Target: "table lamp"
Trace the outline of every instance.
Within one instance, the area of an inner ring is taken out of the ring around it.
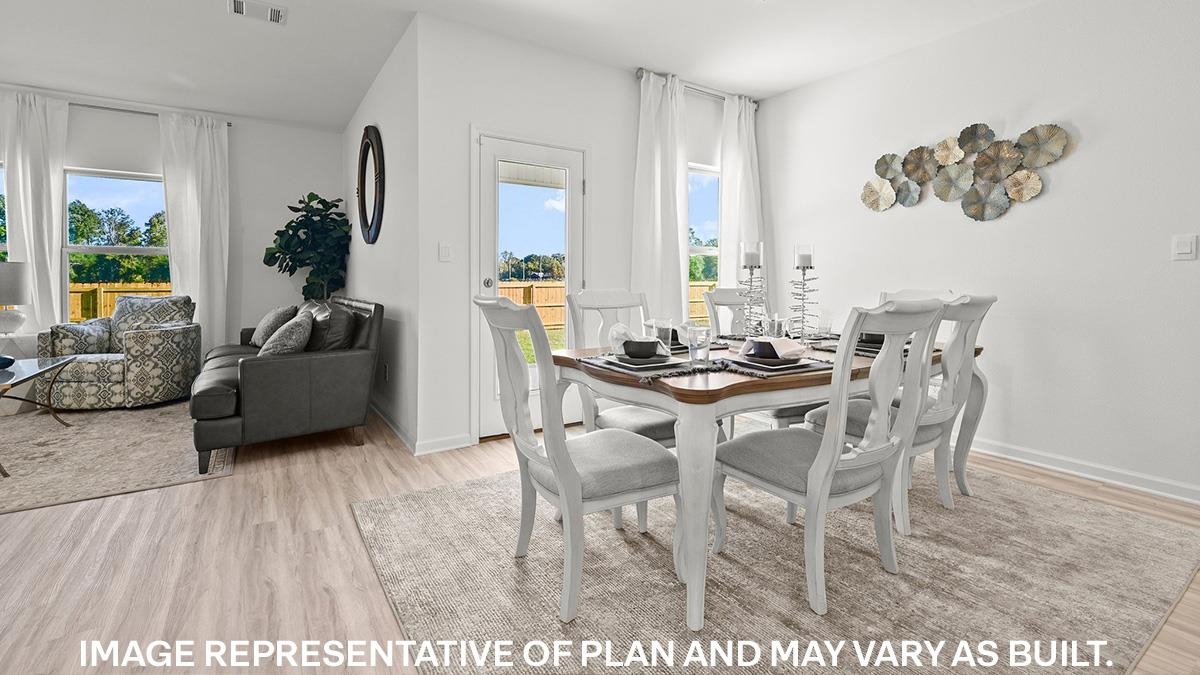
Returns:
[[[22,262],[0,262],[0,334],[9,334],[14,333],[24,324],[26,317],[24,313],[17,309],[15,305],[26,305],[31,303],[30,291],[27,264]]]

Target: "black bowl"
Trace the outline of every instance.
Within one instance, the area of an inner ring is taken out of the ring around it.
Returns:
[[[659,344],[657,340],[628,340],[623,343],[623,349],[626,355],[632,358],[644,359],[654,357],[657,353]]]
[[[15,363],[16,359],[7,355],[0,355],[0,370],[7,369]]]
[[[750,347],[746,355],[762,359],[775,359],[779,358],[778,354],[771,343],[768,341],[750,339]]]

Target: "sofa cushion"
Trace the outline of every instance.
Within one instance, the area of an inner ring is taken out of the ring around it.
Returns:
[[[231,355],[237,355],[242,357],[258,355],[259,348],[251,345],[229,344],[215,347],[208,352],[205,358],[206,362],[213,359]]]
[[[62,368],[58,376],[58,382],[120,383],[124,381],[125,365],[124,354],[89,354],[79,356]]]
[[[110,317],[89,320],[81,323],[53,325],[50,329],[55,355],[61,356],[81,354],[100,354],[110,352]]]
[[[296,353],[303,351],[311,335],[313,324],[313,315],[306,312],[300,312],[272,335],[266,342],[259,352],[260,356],[276,355]]]
[[[313,315],[313,329],[304,351],[329,351],[349,348],[354,340],[356,323],[354,313],[338,304],[327,302],[309,301],[300,306],[299,311]]]
[[[278,307],[267,312],[258,323],[250,340],[250,345],[260,347],[279,329],[296,316],[298,307],[292,306]]]
[[[206,360],[203,366],[203,370],[228,367],[232,366],[236,368],[242,359],[248,358],[257,355],[257,351],[251,354],[244,354],[234,353],[210,358]]]
[[[218,368],[206,368],[195,380],[192,387],[192,396],[190,402],[190,414],[193,419],[218,419],[231,416],[236,414],[238,406],[239,368],[235,365]]]
[[[122,352],[124,331],[140,327],[146,327],[179,322],[192,322],[195,306],[189,296],[165,296],[161,297],[139,296],[122,296],[117,298],[111,321],[112,351]]]

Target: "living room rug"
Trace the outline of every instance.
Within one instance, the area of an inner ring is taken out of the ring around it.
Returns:
[[[192,422],[185,402],[136,409],[60,412],[60,416],[74,426],[64,427],[43,411],[0,417],[0,462],[12,477],[0,479],[0,513],[4,513],[221,477],[232,473],[234,453],[232,449],[213,451],[209,474],[198,474],[197,454],[192,444]]]
[[[406,636],[415,640],[514,640],[517,672],[534,672],[521,664],[521,645],[534,640],[612,640],[614,654],[623,659],[634,641],[675,641],[680,659],[694,640],[755,640],[767,651],[772,640],[801,640],[801,655],[809,640],[948,640],[946,660],[960,641],[998,641],[1003,660],[989,671],[1008,672],[1007,640],[1105,640],[1102,657],[1114,663],[1106,672],[1123,672],[1138,656],[1189,581],[1200,557],[1198,530],[980,471],[969,473],[975,497],[958,497],[955,511],[940,507],[930,461],[918,462],[911,499],[914,535],[896,538],[901,574],[888,575],[879,564],[869,503],[835,511],[829,516],[825,551],[829,612],[819,617],[809,610],[805,588],[802,522],[787,526],[782,502],[730,480],[727,485],[728,537],[723,553],[709,557],[705,629],[694,634],[685,627],[685,592],[673,573],[671,552],[672,500],[651,501],[649,533],[637,534],[628,508],[625,531],[614,530],[606,513],[587,517],[581,607],[576,621],[563,625],[557,618],[562,566],[562,537],[551,507],[540,499],[528,558],[513,559],[519,511],[519,482],[514,473],[351,505],[383,589]],[[848,641],[838,672],[895,672],[892,667],[862,668]],[[772,672],[765,662],[739,671]],[[1071,666],[1050,666],[1038,672],[1070,672]],[[585,671],[576,660],[560,672]],[[634,667],[639,673],[678,670]]]

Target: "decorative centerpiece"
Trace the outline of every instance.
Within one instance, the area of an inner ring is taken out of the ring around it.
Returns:
[[[744,242],[740,244],[741,267],[748,271],[748,277],[739,282],[740,289],[739,294],[745,299],[744,312],[744,323],[747,336],[754,337],[763,335],[763,322],[766,317],[765,304],[765,284],[761,273],[763,256],[763,242],[758,242],[751,251]]]
[[[793,338],[804,338],[816,335],[815,320],[819,317],[815,310],[817,303],[810,297],[818,291],[811,283],[819,279],[815,276],[810,276],[810,270],[814,270],[813,259],[813,250],[811,245],[796,245],[794,249],[794,268],[800,272],[800,277],[790,281],[793,304],[788,307],[793,313],[789,321],[789,332]]]

